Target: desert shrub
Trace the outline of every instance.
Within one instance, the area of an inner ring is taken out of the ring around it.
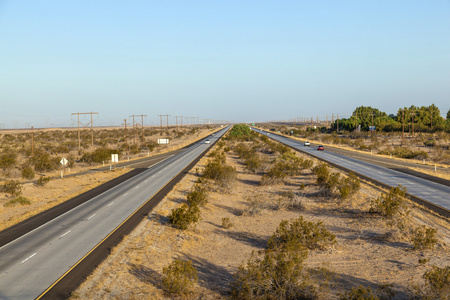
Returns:
[[[45,186],[51,179],[50,177],[46,176],[42,176],[37,180],[36,185],[39,186]]]
[[[35,173],[31,165],[29,164],[24,164],[22,165],[21,174],[22,178],[30,180],[34,178],[35,174]]]
[[[200,221],[201,218],[199,206],[195,205],[191,205],[183,204],[182,206],[176,209],[172,209],[171,213],[169,216],[169,223],[176,228],[183,230],[188,229],[190,225],[194,224]]]
[[[111,154],[118,154],[120,151],[117,149],[101,148],[99,148],[90,153],[87,152],[82,155],[80,161],[90,164],[97,163],[102,163],[103,161],[107,161],[111,159]]]
[[[222,217],[222,227],[226,229],[228,229],[234,226],[231,222],[229,218],[228,217],[224,217],[223,219]]]
[[[266,200],[262,194],[254,194],[252,195],[247,197],[247,201],[248,205],[246,209],[244,210],[242,214],[244,215],[248,215],[252,216],[261,214],[264,210],[270,209],[272,208],[272,204]]]
[[[163,268],[163,273],[162,286],[165,292],[172,294],[179,294],[186,295],[191,291],[198,279],[197,269],[192,266],[192,261],[184,261],[176,259],[167,267]]]
[[[400,158],[413,159],[424,159],[428,158],[428,153],[422,150],[419,150],[415,151],[409,148],[405,147],[397,147],[399,148],[395,148],[392,152],[392,155]]]
[[[0,168],[3,168],[1,169],[6,170],[12,168],[16,164],[17,160],[17,152],[15,152],[9,149],[5,149],[5,150],[0,156]]]
[[[331,194],[337,189],[340,183],[341,179],[340,173],[329,173],[328,179],[322,182],[322,185],[325,186],[326,190]]]
[[[308,221],[304,220],[303,216],[298,217],[300,218],[289,221],[285,220],[282,221],[268,242],[268,249],[284,248],[288,245],[292,245],[296,248],[306,248],[311,250],[316,249],[324,249],[328,246],[334,245],[336,242],[334,234],[326,229],[321,221],[317,222]]]
[[[7,193],[11,194],[11,196],[18,197],[22,192],[22,186],[20,182],[21,181],[15,180],[8,180],[10,181],[6,181],[1,187],[1,191]]]
[[[437,235],[437,229],[427,227],[424,225],[411,230],[411,240],[415,249],[422,249],[433,248],[437,242],[436,233]]]
[[[352,288],[351,291],[346,292],[342,294],[340,292],[339,296],[341,300],[389,300],[394,297],[396,293],[392,289],[392,284],[381,284],[376,291],[372,291],[371,287],[365,287],[361,285],[357,287]]]
[[[220,160],[215,159],[207,162],[207,163],[203,171],[203,177],[215,180],[221,187],[227,187],[236,177],[236,169],[231,166],[229,166],[221,162]]]
[[[260,183],[261,185],[265,185],[276,184],[284,181],[284,180],[288,175],[290,168],[289,164],[283,161],[280,160],[275,162],[263,176]]]
[[[296,251],[279,251],[267,250],[263,251],[263,258],[258,258],[253,252],[246,265],[241,265],[235,275],[235,279],[232,284],[231,299],[313,299],[317,298],[317,293],[314,287],[310,282],[309,278],[304,274],[302,264],[307,255],[306,251],[300,249]]]
[[[313,165],[313,161],[310,159],[304,159],[301,161],[300,168],[304,170],[306,169],[310,169]]]
[[[246,159],[252,156],[255,152],[255,151],[250,148],[245,144],[243,143],[238,143],[234,148],[234,150],[239,157],[239,158],[244,159]]]
[[[436,266],[433,266],[432,269],[424,273],[423,277],[425,280],[425,286],[423,290],[424,294],[424,299],[450,299],[450,266],[445,266],[447,267],[440,268]]]
[[[44,172],[51,171],[58,168],[59,166],[59,159],[57,158],[52,158],[45,150],[41,149],[36,149],[33,156],[32,157],[32,162],[34,165],[35,170],[38,172]]]
[[[67,166],[67,167],[72,168],[74,167],[75,163],[75,157],[73,155],[69,155],[67,158],[68,161]]]
[[[359,287],[355,287],[351,289],[351,291],[346,292],[342,294],[339,294],[340,298],[338,299],[343,300],[378,300],[379,298],[373,293],[371,288],[360,285]]]
[[[14,206],[18,204],[23,205],[29,205],[31,204],[30,200],[29,200],[22,196],[20,196],[7,202],[3,205],[6,207]]]
[[[338,188],[340,195],[340,199],[345,199],[357,193],[360,189],[360,181],[358,177],[352,172],[350,172],[348,176],[339,183]]]
[[[371,201],[369,211],[371,212],[378,213],[386,218],[391,218],[399,213],[404,204],[403,196],[404,197],[406,193],[406,189],[400,185],[398,187],[392,188],[388,194],[383,194],[375,199]]]
[[[302,210],[306,209],[306,199],[303,197],[298,196],[297,194],[292,191],[287,191],[289,192],[283,192],[278,202],[278,206],[277,209],[288,209],[292,210],[296,209],[298,210]]]
[[[256,173],[261,170],[263,165],[263,161],[261,157],[258,153],[254,153],[253,155],[249,157],[244,160],[244,164],[245,164],[247,169],[251,172]]]
[[[424,284],[413,284],[410,288],[411,296],[410,294],[410,299],[433,300],[446,300],[450,299],[450,266],[446,266],[441,268],[437,266],[432,266],[432,268],[423,274]]]
[[[198,184],[194,184],[192,190],[188,193],[186,197],[188,205],[190,206],[197,205],[201,207],[205,206],[207,204],[208,200],[208,194],[206,188]]]
[[[322,185],[326,184],[330,175],[330,171],[328,165],[324,163],[322,163],[316,166],[312,169],[313,173],[317,176],[317,184]]]

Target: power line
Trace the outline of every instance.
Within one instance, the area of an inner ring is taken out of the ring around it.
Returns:
[[[80,129],[80,123],[84,127],[86,128],[90,123],[91,127],[92,146],[93,148],[93,115],[95,114],[99,115],[99,114],[95,112],[85,113],[80,113],[76,112],[78,113],[72,113],[72,117],[73,115],[77,115],[78,125],[78,137],[79,141],[78,150],[79,154],[81,150],[81,146]],[[87,115],[90,114],[91,116],[91,121],[86,124],[82,124],[84,123],[80,122],[80,115]]]

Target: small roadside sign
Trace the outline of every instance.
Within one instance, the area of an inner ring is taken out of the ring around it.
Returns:
[[[68,162],[69,161],[65,158],[62,158],[60,162],[64,167]]]
[[[119,162],[118,158],[118,154],[111,154],[112,158],[112,160],[111,158],[112,163],[118,163]]]

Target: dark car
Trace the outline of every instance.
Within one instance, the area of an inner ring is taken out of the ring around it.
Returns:
[[[319,145],[317,150],[322,151],[324,151],[324,146],[323,145]]]

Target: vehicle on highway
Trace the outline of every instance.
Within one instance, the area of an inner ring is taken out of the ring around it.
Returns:
[[[309,141],[305,141],[304,144],[304,146],[310,146],[310,142]]]
[[[320,151],[324,151],[324,146],[323,145],[319,145],[317,150]]]
[[[210,140],[208,138],[206,141],[205,139],[205,144],[210,144]]]

